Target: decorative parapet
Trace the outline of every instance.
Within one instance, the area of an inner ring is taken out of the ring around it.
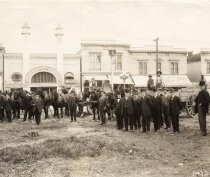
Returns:
[[[43,53],[45,54],[41,53],[33,53],[35,54],[30,54],[30,59],[57,59],[57,55],[55,54],[49,54]]]

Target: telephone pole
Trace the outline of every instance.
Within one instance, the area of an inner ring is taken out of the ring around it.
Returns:
[[[152,41],[156,42],[156,72],[158,72],[158,61],[159,63],[158,54],[158,44],[159,38],[157,38]]]

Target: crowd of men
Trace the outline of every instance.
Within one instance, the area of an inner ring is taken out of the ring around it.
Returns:
[[[154,81],[151,75],[147,76],[149,77],[147,85],[147,89],[142,89],[141,92],[134,92],[129,89],[126,89],[120,92],[113,94],[113,96],[108,95],[106,96],[105,92],[99,90],[91,93],[91,106],[93,110],[93,120],[95,120],[96,109],[98,113],[98,118],[101,122],[102,125],[106,123],[106,113],[108,116],[108,120],[112,119],[110,116],[113,111],[115,113],[117,121],[117,129],[126,131],[142,129],[142,132],[150,132],[151,128],[151,123],[153,122],[154,129],[153,127],[154,132],[156,132],[163,128],[167,130],[171,130],[175,133],[180,133],[179,122],[179,117],[181,109],[183,109],[183,106],[179,97],[175,94],[175,90],[173,88],[169,89],[162,89],[162,78],[159,76],[163,73],[159,72],[157,74],[156,86],[154,86]],[[195,113],[198,113],[199,123],[201,133],[202,137],[207,135],[206,114],[208,113],[208,109],[210,101],[210,97],[207,88],[207,83],[203,80],[199,82],[200,89],[198,95],[196,95],[195,104],[196,105],[192,105]]]
[[[93,120],[96,120],[96,109],[98,113],[98,118],[101,122],[102,125],[106,123],[106,113],[109,121],[111,118],[111,114],[114,112],[117,120],[117,128],[124,131],[142,129],[142,132],[149,132],[151,129],[151,122],[153,122],[154,128],[154,132],[156,132],[162,128],[169,129],[173,128],[173,132],[180,132],[179,127],[179,115],[182,105],[179,97],[175,95],[174,89],[163,89],[165,90],[153,88],[152,90],[146,89],[142,89],[141,92],[131,92],[130,89],[126,89],[120,92],[113,94],[114,99],[113,100],[109,98],[111,96],[106,95],[104,91],[96,91],[91,93],[90,102],[91,100],[91,106],[93,110]]]
[[[97,89],[98,90],[87,91],[83,93],[76,94],[74,90],[50,93],[44,92],[32,93],[21,91],[18,97],[14,100],[14,94],[10,92],[0,92],[0,120],[3,122],[6,117],[9,123],[15,118],[20,119],[21,102],[22,102],[24,113],[23,121],[26,121],[27,117],[30,121],[35,116],[41,116],[42,109],[44,108],[45,118],[48,118],[49,106],[52,105],[54,109],[54,117],[63,117],[63,107],[66,114],[71,117],[71,121],[76,121],[76,117],[84,116],[83,115],[84,106],[89,107],[92,111],[94,121],[99,120],[102,126],[107,123],[107,121],[115,117],[117,121],[117,129],[125,131],[141,130],[143,132],[150,132],[152,123],[154,132],[156,132],[163,128],[167,130],[171,130],[176,133],[180,133],[179,122],[179,116],[180,112],[183,107],[180,98],[175,93],[174,89],[159,88],[149,85],[147,89],[143,89],[138,92],[129,88],[125,89],[117,90],[113,93],[106,93]],[[200,81],[200,91],[195,101],[196,105],[194,111],[198,113],[201,135],[205,136],[207,135],[206,124],[206,117],[210,100],[206,85],[204,81]]]

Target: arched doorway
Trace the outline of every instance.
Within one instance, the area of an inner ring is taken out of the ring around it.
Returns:
[[[31,83],[32,85],[36,85],[36,87],[31,87],[31,91],[34,92],[39,89],[41,89],[45,91],[50,92],[57,90],[56,83],[57,83],[56,80],[55,76],[51,73],[47,72],[39,72],[35,74],[34,74],[31,79]]]
[[[54,68],[47,66],[41,66],[33,68],[26,74],[25,79],[24,89],[28,90],[29,91],[35,91],[40,88],[44,89],[45,90],[50,91],[59,89],[63,87],[63,80],[61,74]]]
[[[48,72],[40,72],[32,76],[31,83],[56,83],[56,79],[54,75]]]

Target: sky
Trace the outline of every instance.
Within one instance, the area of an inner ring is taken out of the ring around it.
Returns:
[[[30,49],[31,53],[38,53],[47,52],[54,53],[56,48],[55,41],[55,29],[58,24],[62,25],[64,35],[62,40],[64,53],[75,53],[80,51],[80,41],[88,41],[113,40],[130,44],[136,47],[141,47],[145,45],[154,45],[154,39],[159,37],[159,45],[169,45],[178,48],[184,48],[195,53],[200,51],[201,48],[210,48],[210,0],[140,0],[136,1],[116,0],[100,0],[96,1],[86,0],[81,1],[71,0],[56,0],[52,1],[40,0],[8,0],[6,1],[0,0],[0,43],[5,47],[6,52],[17,53],[21,53],[23,46],[23,38],[21,35],[21,27],[26,21],[31,28],[30,43]]]

